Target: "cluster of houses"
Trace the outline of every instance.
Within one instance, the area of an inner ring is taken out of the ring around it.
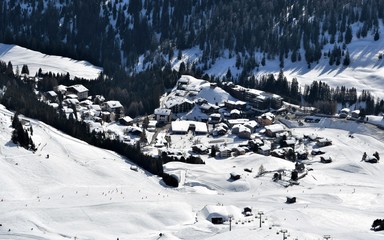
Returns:
[[[272,109],[276,111],[282,108],[283,102],[283,98],[278,95],[265,92],[253,89],[244,88],[231,82],[226,82],[222,83],[222,88],[235,98],[240,100],[227,100],[223,102],[210,102],[204,98],[197,96],[201,90],[201,86],[197,84],[193,84],[190,79],[186,77],[182,77],[177,81],[176,89],[169,94],[165,102],[163,102],[162,106],[154,111],[154,114],[157,121],[163,123],[168,123],[180,116],[180,113],[186,113],[196,107],[201,111],[201,113],[196,120],[213,123],[221,121],[221,118],[229,119],[246,118],[252,118],[261,114],[269,112]],[[214,89],[219,86],[215,83],[210,83],[210,88]],[[273,121],[273,119],[266,119],[266,121]]]
[[[226,158],[232,156],[242,155],[250,151],[267,156],[271,155],[277,157],[292,160],[303,160],[308,158],[308,152],[303,148],[302,139],[298,139],[292,136],[291,132],[283,124],[277,123],[276,116],[270,110],[277,112],[277,110],[282,109],[282,99],[280,96],[252,89],[248,89],[234,84],[230,82],[224,82],[222,88],[228,92],[234,97],[241,100],[228,99],[221,102],[211,102],[201,97],[200,93],[202,84],[191,82],[191,78],[183,77],[177,82],[176,87],[163,102],[161,107],[155,110],[154,114],[157,121],[166,124],[171,124],[169,129],[171,134],[186,134],[191,131],[193,135],[206,135],[218,139],[212,141],[206,146],[200,143],[193,145],[191,150],[192,154],[211,154],[212,148],[215,148],[215,157]],[[316,142],[316,147],[322,147],[332,144],[331,140],[317,137],[312,139],[308,138],[310,142]],[[189,111],[196,111],[198,108],[199,114],[194,115],[195,120],[179,120]],[[228,144],[219,141],[221,136],[229,136],[237,139],[234,144]],[[205,88],[210,88],[212,92],[218,87],[215,83],[211,83]]]
[[[71,115],[78,120],[98,122],[101,123],[119,121],[124,124],[129,125],[132,123],[132,118],[125,116],[124,106],[119,101],[111,100],[107,101],[103,96],[99,95],[93,96],[89,96],[89,90],[81,84],[77,84],[70,86],[58,85],[53,90],[45,92],[41,95],[43,101],[44,101],[56,108],[61,107],[64,111],[68,118]]]

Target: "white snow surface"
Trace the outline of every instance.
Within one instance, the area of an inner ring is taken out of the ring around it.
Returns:
[[[309,69],[305,59],[305,53],[303,49],[300,50],[302,60],[299,62],[292,63],[290,58],[291,52],[288,58],[284,59],[284,74],[290,82],[295,77],[303,89],[305,85],[309,85],[314,81],[321,81],[326,83],[331,87],[344,86],[348,88],[356,87],[358,94],[364,90],[368,90],[376,97],[384,99],[384,58],[380,60],[378,57],[380,53],[384,55],[384,38],[382,35],[378,41],[374,41],[374,35],[371,31],[366,38],[357,39],[356,33],[362,23],[356,23],[352,25],[353,33],[353,38],[351,43],[346,46],[346,50],[348,50],[350,55],[351,63],[347,68],[343,64],[330,66],[328,57],[323,55],[318,63],[312,63]],[[234,54],[230,55],[227,49],[205,72],[209,75],[220,77],[224,77],[230,68],[232,76],[236,77],[240,75],[242,68],[236,69],[236,57]],[[182,51],[182,57],[179,61],[176,56],[172,59],[171,64],[174,69],[178,70],[182,61],[186,64],[195,62],[202,57],[202,53],[197,46],[188,50]],[[254,75],[258,76],[271,73],[277,76],[280,71],[279,60],[277,56],[275,59],[267,59],[265,67],[261,65],[254,71]],[[334,45],[329,43],[323,47],[322,53],[328,53],[328,50],[332,51]],[[262,56],[262,52],[255,52],[254,54],[256,61],[261,62]],[[384,30],[383,22],[379,20],[379,29]],[[342,43],[338,45],[342,48]]]
[[[51,72],[57,74],[57,73],[64,74],[69,73],[72,80],[75,77],[87,79],[96,79],[103,70],[101,67],[97,67],[86,61],[80,61],[64,57],[51,55],[47,55],[40,52],[35,51],[15,45],[4,44],[0,43],[0,60],[7,63],[11,61],[15,74],[18,66],[20,73],[24,64],[28,66],[30,76],[35,76],[41,67],[43,73]]]
[[[33,139],[39,149],[33,153],[11,143],[11,118],[13,114],[0,105],[0,224],[0,239],[97,239],[277,239],[283,238],[275,233],[282,229],[287,229],[292,239],[322,239],[325,234],[331,235],[332,239],[347,239],[376,240],[384,238],[384,232],[374,232],[369,230],[373,220],[384,216],[384,165],[380,162],[376,164],[361,162],[363,151],[370,155],[376,150],[384,157],[384,133],[372,125],[337,119],[322,119],[319,123],[307,124],[299,128],[296,122],[287,122],[295,136],[314,133],[332,140],[333,145],[323,148],[334,161],[329,164],[319,164],[319,155],[306,160],[314,170],[301,180],[299,185],[286,188],[271,180],[273,173],[268,173],[260,177],[255,177],[261,164],[268,172],[281,169],[292,170],[294,163],[277,158],[248,153],[242,156],[219,159],[204,157],[205,165],[191,165],[173,161],[165,165],[165,171],[179,176],[180,184],[178,188],[166,188],[160,179],[140,169],[136,172],[130,169],[132,162],[113,152],[96,148],[64,134],[41,122],[30,119],[33,130]],[[231,232],[228,221],[222,225],[214,225],[205,220],[201,210],[208,205],[233,206],[240,209],[251,207],[254,213],[264,211],[262,227],[254,216],[246,217],[239,214],[234,215]],[[185,135],[176,135],[180,140],[172,139],[173,146],[188,149],[191,143]],[[229,181],[229,175],[232,171],[241,174],[241,180]],[[297,202],[289,205],[285,203],[286,196],[296,196]],[[208,144],[212,137],[198,136],[202,144]],[[244,172],[244,168],[253,169],[252,173]]]

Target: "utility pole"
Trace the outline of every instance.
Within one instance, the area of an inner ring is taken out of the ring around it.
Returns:
[[[231,231],[231,227],[232,219],[233,216],[231,214],[229,217],[229,231]]]

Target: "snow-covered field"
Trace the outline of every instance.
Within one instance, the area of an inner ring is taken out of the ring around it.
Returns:
[[[96,79],[100,73],[104,70],[100,67],[95,66],[86,61],[79,61],[64,57],[58,56],[47,55],[36,51],[31,50],[15,45],[4,44],[0,43],[0,60],[7,63],[11,61],[15,73],[18,66],[20,73],[24,64],[28,65],[30,76],[35,76],[41,67],[43,73],[51,72],[56,74],[59,73],[64,74],[69,73],[72,80],[75,77],[89,79]]]
[[[165,171],[180,175],[181,185],[175,189],[165,187],[159,178],[141,170],[137,172],[130,170],[131,163],[115,153],[96,148],[62,133],[38,121],[31,120],[34,142],[39,146],[35,154],[14,145],[11,141],[11,118],[13,114],[1,106],[0,111],[0,239],[187,239],[282,239],[283,234],[276,235],[277,230],[286,229],[290,235],[289,239],[322,239],[324,235],[331,235],[332,239],[384,239],[384,233],[369,230],[374,219],[384,217],[383,163],[371,164],[360,161],[363,151],[370,155],[377,150],[384,157],[384,133],[370,125],[336,119],[324,119],[316,124],[307,124],[299,128],[292,128],[293,134],[298,135],[313,133],[332,139],[334,145],[323,148],[335,161],[329,164],[318,163],[319,155],[307,161],[313,169],[306,177],[300,180],[300,185],[286,188],[272,181],[272,173],[255,178],[261,164],[268,171],[283,169],[292,170],[295,164],[285,160],[248,153],[242,157],[223,159],[204,158],[206,165],[189,165],[175,162],[166,164]],[[241,212],[234,215],[231,232],[228,224],[214,225],[206,221],[201,212],[205,205],[220,205],[242,209],[248,205],[254,212],[263,211],[263,224],[259,229],[259,218],[241,216]],[[236,171],[241,174],[241,180],[229,181],[229,173]],[[296,204],[285,204],[286,196],[296,196]],[[252,173],[244,172],[244,168],[254,169]]]

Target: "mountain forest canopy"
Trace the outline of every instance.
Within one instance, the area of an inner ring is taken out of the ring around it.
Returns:
[[[384,0],[285,0],[236,0],[232,1],[214,0],[195,1],[191,0],[152,0],[94,0],[90,1],[50,0],[29,1],[25,0],[7,0],[0,3],[0,42],[16,44],[46,53],[71,57],[75,59],[85,59],[97,65],[103,66],[107,74],[111,76],[120,72],[133,73],[140,56],[144,56],[144,61],[151,62],[150,67],[162,67],[183,50],[198,46],[203,53],[199,61],[199,68],[205,68],[223,54],[227,48],[231,54],[247,56],[256,51],[263,53],[265,57],[259,63],[250,57],[243,63],[244,67],[253,68],[267,59],[278,57],[284,66],[283,60],[287,58],[293,62],[301,58],[309,64],[317,62],[322,55],[321,51],[324,44],[349,44],[353,38],[361,38],[371,34],[379,38],[379,24],[384,14]],[[349,64],[349,59],[341,62],[336,50],[329,64]],[[355,23],[360,23],[354,33],[351,27]],[[298,50],[302,48],[306,52],[302,57]]]

